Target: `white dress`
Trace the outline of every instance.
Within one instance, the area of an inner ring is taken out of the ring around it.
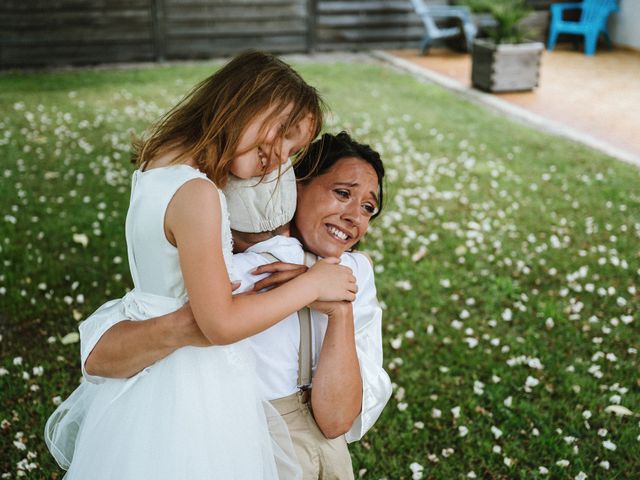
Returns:
[[[52,415],[45,428],[45,437],[49,448],[61,467],[68,468],[65,480],[142,480],[191,480],[206,479],[269,480],[299,478],[300,474],[286,428],[279,416],[260,396],[252,351],[246,340],[229,346],[183,347],[129,379],[108,379],[98,384],[83,382]],[[130,205],[126,223],[126,236],[130,267],[135,288],[121,302],[122,318],[141,320],[169,313],[184,304],[187,299],[177,251],[167,240],[164,233],[164,215],[171,198],[184,183],[197,178],[207,179],[204,174],[185,164],[134,172]],[[232,262],[231,237],[224,195],[220,192],[222,212],[222,241],[224,258],[228,270]]]

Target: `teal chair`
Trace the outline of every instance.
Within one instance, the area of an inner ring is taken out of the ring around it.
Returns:
[[[439,5],[427,6],[423,0],[411,0],[415,12],[421,19],[425,28],[425,32],[422,38],[420,47],[422,54],[426,54],[433,43],[436,40],[462,36],[467,50],[471,51],[472,44],[477,32],[477,28],[473,22],[469,8],[465,6],[453,6]],[[461,27],[456,26],[447,28],[438,26],[436,21],[440,19],[458,19]]]
[[[616,0],[585,0],[580,3],[560,3],[551,5],[551,18],[549,36],[547,46],[548,51],[553,51],[559,34],[565,34],[580,35],[584,36],[585,42],[585,54],[591,56],[595,54],[597,42],[600,35],[603,33],[609,45],[611,44],[607,28],[607,19],[611,13],[618,11],[618,6]],[[580,19],[576,21],[563,20],[563,13],[568,10],[580,10]]]

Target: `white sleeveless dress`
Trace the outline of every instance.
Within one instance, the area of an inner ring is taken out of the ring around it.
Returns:
[[[246,340],[232,345],[201,348],[183,347],[129,379],[108,379],[99,384],[83,382],[48,420],[44,435],[49,448],[61,467],[68,469],[65,480],[197,480],[201,479],[240,480],[280,480],[301,477],[285,425],[275,410],[260,398],[252,351]],[[135,288],[123,298],[123,318],[142,320],[168,313],[182,306],[187,300],[177,249],[167,241],[164,231],[165,211],[175,192],[188,181],[198,178],[208,179],[203,173],[185,164],[134,172],[130,206],[126,221],[126,236],[130,268]],[[225,197],[220,191],[222,214],[222,241],[225,264],[231,267],[232,247]]]

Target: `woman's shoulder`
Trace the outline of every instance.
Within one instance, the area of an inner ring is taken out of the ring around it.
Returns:
[[[363,280],[373,277],[374,272],[373,269],[373,264],[370,256],[366,252],[354,250],[355,251],[345,252],[341,257],[341,262],[342,264],[351,268],[359,283]]]

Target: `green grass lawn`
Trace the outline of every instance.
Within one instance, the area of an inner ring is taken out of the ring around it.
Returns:
[[[385,308],[384,331],[385,364],[394,383],[394,395],[377,424],[352,451],[356,475],[366,479],[471,478],[506,479],[640,479],[640,376],[638,369],[640,298],[640,171],[584,147],[522,127],[444,91],[375,64],[304,64],[298,70],[324,94],[332,109],[327,130],[347,129],[359,140],[373,144],[382,154],[387,168],[388,201],[382,216],[374,222],[364,246],[376,263],[378,295]],[[140,133],[195,83],[216,68],[211,63],[136,69],[0,75],[0,478],[54,479],[63,477],[42,442],[43,425],[57,402],[72,391],[80,379],[78,343],[73,342],[78,322],[108,299],[122,296],[130,285],[123,232],[132,167],[128,161],[131,130]],[[625,406],[633,415],[615,416],[607,406]]]

